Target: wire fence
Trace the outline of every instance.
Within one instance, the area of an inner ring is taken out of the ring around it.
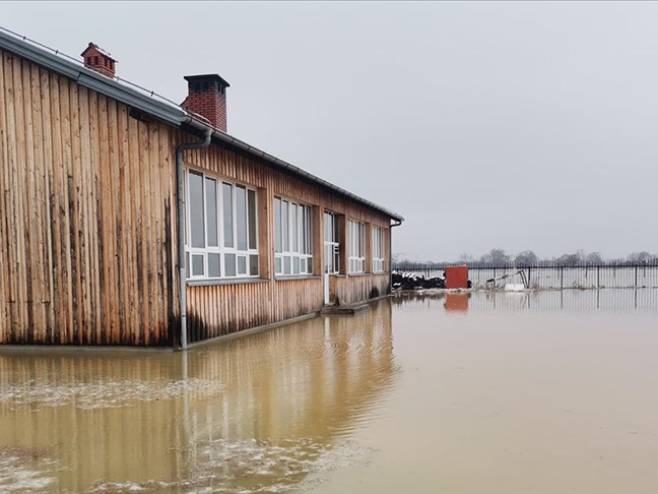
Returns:
[[[507,284],[522,284],[529,289],[564,289],[573,288],[577,289],[598,288],[658,288],[658,262],[646,263],[615,263],[563,265],[544,263],[531,266],[494,266],[478,264],[469,264],[469,277],[473,288],[502,288]],[[444,269],[455,264],[427,264],[399,263],[393,265],[393,272],[410,276],[422,276],[426,278],[442,277]]]

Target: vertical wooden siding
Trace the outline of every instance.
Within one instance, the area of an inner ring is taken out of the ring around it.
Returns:
[[[162,124],[141,122],[130,117],[127,107],[9,53],[0,51],[0,252],[0,343],[171,345],[170,325],[176,317],[174,265],[175,231],[172,227],[174,197],[172,130]]]
[[[322,310],[323,303],[323,288],[321,276],[323,247],[323,235],[316,235],[314,248],[316,277],[302,279],[278,279],[273,276],[274,254],[273,245],[274,217],[271,206],[276,195],[318,207],[314,227],[322,233],[322,210],[330,210],[345,217],[365,222],[389,230],[390,218],[366,207],[333,194],[314,184],[307,183],[289,174],[272,168],[262,161],[239,151],[215,144],[209,148],[191,152],[186,155],[186,166],[203,171],[219,179],[225,179],[252,186],[261,190],[258,200],[265,200],[267,205],[265,221],[258,224],[267,228],[268,246],[260,245],[261,265],[266,262],[270,279],[251,283],[210,286],[189,286],[187,292],[189,331],[189,341],[195,341],[226,334],[255,326],[267,324]],[[340,303],[349,304],[389,293],[389,274],[365,275],[356,276],[343,276],[333,279]]]
[[[335,292],[341,305],[347,305],[378,297],[389,293],[390,280],[388,274],[374,274],[372,275],[365,275],[342,277],[338,277],[334,278],[335,284]]]

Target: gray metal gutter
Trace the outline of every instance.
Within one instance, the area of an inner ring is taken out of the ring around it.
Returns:
[[[76,81],[81,85],[112,98],[177,127],[188,125],[205,133],[210,127],[214,139],[233,146],[265,161],[273,167],[286,171],[307,181],[325,188],[386,215],[395,220],[402,222],[403,217],[378,205],[314,175],[300,168],[269,154],[211,126],[173,103],[154,98],[155,93],[141,92],[129,86],[102,75],[54,52],[52,53],[19,37],[0,30],[0,47],[53,71]]]
[[[179,126],[187,120],[188,116],[185,111],[171,104],[151,97],[123,84],[54,53],[49,52],[30,43],[0,31],[0,47],[12,52],[37,64],[76,81],[81,85],[136,108],[168,123]]]
[[[176,149],[177,207],[178,212],[177,221],[178,249],[179,279],[179,300],[180,322],[180,345],[183,350],[187,349],[188,345],[187,336],[187,316],[186,283],[187,278],[186,269],[186,253],[185,248],[186,242],[185,238],[186,226],[186,204],[185,183],[184,160],[184,151],[189,150],[207,148],[211,142],[211,129],[207,128],[203,142],[187,143],[179,144]]]

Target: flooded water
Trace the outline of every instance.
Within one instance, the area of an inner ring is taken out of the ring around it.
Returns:
[[[528,294],[476,292],[470,295],[401,296],[376,303],[370,311],[351,316],[319,318],[185,353],[109,353],[41,351],[29,354],[0,354],[0,492],[89,492],[352,493],[579,493],[658,492],[658,290],[547,291]]]

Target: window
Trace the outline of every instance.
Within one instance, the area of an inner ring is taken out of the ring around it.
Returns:
[[[275,231],[275,274],[282,275],[312,274],[313,270],[312,227],[312,218],[311,207],[295,203],[275,196],[274,203]]]
[[[377,227],[373,227],[372,232],[372,271],[375,273],[379,273],[384,272],[384,229]]]
[[[365,269],[365,225],[366,224],[350,220],[348,223],[348,233],[349,255],[348,254],[349,270],[350,273],[363,273]]]
[[[228,182],[222,182],[196,171],[188,170],[186,174],[187,186],[187,212],[186,257],[187,276],[192,279],[244,277],[259,276],[258,250],[257,209],[256,190]]]
[[[325,251],[324,262],[324,273],[337,274],[339,271],[340,253],[339,232],[338,219],[336,215],[329,212],[324,212],[324,247]]]

